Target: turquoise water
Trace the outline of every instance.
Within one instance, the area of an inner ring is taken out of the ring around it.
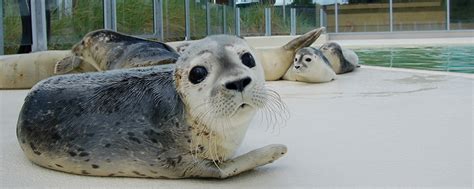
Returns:
[[[419,47],[401,48],[402,47],[387,48],[353,49],[359,55],[360,64],[365,65],[369,65],[389,67],[406,68],[428,70],[453,72],[474,73],[474,46],[471,45],[467,46],[435,46]]]

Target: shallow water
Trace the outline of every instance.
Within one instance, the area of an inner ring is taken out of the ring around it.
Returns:
[[[474,46],[471,45],[467,46],[440,46],[412,47],[375,48],[365,49],[354,49],[359,56],[360,64],[389,67],[406,68],[428,70],[453,72],[474,73]]]

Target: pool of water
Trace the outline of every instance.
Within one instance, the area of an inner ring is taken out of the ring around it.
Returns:
[[[416,47],[401,47],[379,48],[358,49],[354,49],[359,56],[360,64],[365,65],[369,65],[389,67],[406,68],[428,70],[453,72],[474,73],[474,46],[470,45],[468,46],[438,46]]]

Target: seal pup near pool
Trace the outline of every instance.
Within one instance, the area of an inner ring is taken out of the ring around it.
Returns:
[[[353,71],[356,68],[361,66],[358,64],[359,60],[357,54],[353,51],[352,50],[343,48],[338,44],[334,42],[329,42],[324,44],[320,47],[320,49],[324,55],[329,61],[331,65],[331,66],[336,73],[337,74],[341,74]]]
[[[55,170],[82,175],[164,178],[186,178],[193,177],[226,178],[269,163],[283,156],[287,151],[286,146],[277,144],[266,146],[232,158],[243,138],[251,120],[259,109],[275,112],[286,112],[285,107],[278,95],[265,87],[262,65],[246,42],[240,38],[224,35],[218,35],[205,38],[191,45],[179,58],[176,64],[78,74],[72,74],[56,76],[46,79],[34,86],[26,98],[19,116],[17,131],[18,140],[27,158],[38,165]]]
[[[336,74],[333,70],[329,62],[320,50],[312,47],[306,47],[297,51],[294,60],[293,65],[289,68],[287,72],[283,77],[284,80],[299,81],[311,83],[315,83],[328,82],[334,80],[336,76]]]
[[[174,63],[179,56],[173,48],[163,43],[139,38],[131,36],[108,30],[96,30],[85,35],[82,40],[73,46],[71,51],[71,55],[56,63],[54,70],[56,74],[65,74],[73,71],[80,72],[102,71],[107,70],[157,65]]]

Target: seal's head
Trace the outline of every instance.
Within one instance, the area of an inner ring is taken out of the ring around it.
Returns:
[[[325,64],[324,66],[330,66],[329,62],[320,50],[316,49],[312,47],[306,47],[297,51],[296,55],[295,56],[293,65],[292,69],[293,69],[295,73],[303,73],[313,68],[313,66],[316,70],[318,65]]]
[[[340,45],[334,42],[328,42],[330,43],[326,43],[321,46],[320,49],[322,52],[329,60],[331,62],[335,61],[340,62],[344,60],[344,55],[343,57],[342,49]]]
[[[182,53],[176,64],[175,79],[177,90],[186,106],[187,112],[193,112],[193,117],[199,119],[204,118],[200,121],[223,121],[223,120],[235,122],[248,121],[252,117],[256,110],[264,106],[267,99],[266,89],[264,87],[264,75],[262,65],[256,57],[251,47],[242,39],[234,36],[222,35],[218,35],[205,38],[188,46]],[[213,123],[205,123],[209,126]]]

